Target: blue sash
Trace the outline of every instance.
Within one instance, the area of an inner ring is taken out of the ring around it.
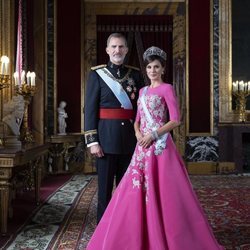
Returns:
[[[118,81],[116,81],[109,76],[108,74],[111,74],[106,68],[102,69],[95,70],[104,81],[112,91],[121,104],[121,107],[125,109],[133,109],[132,103],[131,102],[126,92]],[[107,75],[105,72],[105,71],[108,73]]]

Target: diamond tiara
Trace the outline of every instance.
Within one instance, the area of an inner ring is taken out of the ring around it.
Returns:
[[[159,48],[154,46],[153,46],[149,48],[144,52],[143,56],[143,60],[144,60],[149,56],[155,55],[159,56],[163,59],[166,60],[167,57],[166,52],[165,52]]]

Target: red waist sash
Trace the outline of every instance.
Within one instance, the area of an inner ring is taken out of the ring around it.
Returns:
[[[121,109],[117,108],[118,109],[100,109],[99,112],[99,118],[102,119],[134,119],[135,114],[134,110],[125,109]]]

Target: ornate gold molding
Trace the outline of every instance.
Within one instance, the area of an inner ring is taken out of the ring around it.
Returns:
[[[5,55],[9,57],[10,61],[10,75],[12,74],[15,59],[14,50],[14,0],[10,0],[8,1],[4,0],[0,0],[0,38],[1,36],[0,43],[0,56]],[[7,88],[1,91],[3,91],[3,103],[11,99],[12,96],[14,92],[14,88]],[[10,82],[12,82],[12,78],[10,76]]]
[[[220,14],[219,17],[219,32],[220,36],[219,45],[219,122],[224,122],[229,123],[234,122],[238,122],[238,115],[232,109],[232,12],[231,8],[232,0],[220,0],[219,3]]]
[[[1,158],[0,161],[0,165],[4,167],[12,167],[14,163],[13,160],[14,159],[5,158]]]

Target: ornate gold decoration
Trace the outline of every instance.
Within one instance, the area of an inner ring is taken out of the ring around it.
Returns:
[[[131,72],[131,69],[129,69],[126,75],[121,79],[116,78],[106,69],[104,68],[102,69],[105,74],[109,76],[112,80],[119,82],[120,84],[126,81],[126,79],[127,81]]]
[[[23,149],[11,148],[7,148],[0,152],[0,174],[1,178],[0,185],[0,195],[1,199],[0,214],[0,234],[7,234],[7,227],[8,217],[11,207],[11,201],[12,191],[11,189],[12,185],[12,181],[15,175],[13,169],[15,168],[17,169],[16,173],[19,173],[20,170],[27,167],[31,168],[30,176],[33,172],[35,180],[34,183],[36,203],[39,204],[40,198],[40,187],[42,175],[42,164],[39,164],[41,157],[47,153],[49,148],[50,144],[46,144],[40,145],[35,144],[33,145],[26,145],[21,148]],[[31,185],[33,182],[29,182]]]
[[[31,131],[29,127],[28,120],[28,107],[30,103],[32,98],[34,95],[36,90],[36,86],[27,84],[25,81],[24,84],[18,85],[15,86],[15,90],[18,95],[22,95],[24,99],[25,105],[23,121],[23,126],[21,132],[20,138],[22,142],[29,143],[34,142],[34,139]]]
[[[220,8],[219,21],[219,32],[220,36],[219,51],[219,77],[220,81],[219,88],[219,97],[220,95],[219,104],[219,121],[223,123],[223,122],[228,123],[238,122],[239,118],[237,113],[232,108],[232,92],[231,94],[232,88],[232,25],[231,2],[232,0],[220,0],[219,3]]]
[[[0,74],[0,90],[1,90],[10,86],[10,76],[8,75],[4,75]]]
[[[77,143],[81,141],[81,134],[69,134],[65,135],[57,135],[51,136],[49,141],[51,144],[51,146],[49,150],[48,160],[49,170],[50,173],[56,173],[65,172],[69,171],[69,166],[72,160],[73,151],[72,149],[76,147],[77,147]]]
[[[233,82],[233,89],[232,93],[236,98],[236,111],[238,112],[239,116],[239,122],[246,122],[246,97],[250,95],[250,82],[246,83],[248,82],[244,83],[243,81],[235,81],[237,82]]]
[[[3,94],[2,90],[9,87],[10,85],[10,77],[11,76],[7,75],[0,74],[0,81],[1,101],[0,106],[1,104],[0,117],[0,148],[3,148],[5,144],[5,125],[3,121],[2,122],[3,116]]]

